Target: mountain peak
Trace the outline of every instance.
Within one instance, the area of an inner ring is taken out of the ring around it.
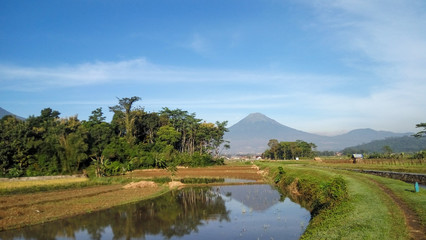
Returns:
[[[243,120],[255,122],[260,121],[272,121],[270,120],[275,121],[265,115],[261,113],[252,113],[250,114],[246,117]]]
[[[231,127],[232,128],[237,128],[244,129],[244,131],[249,130],[253,130],[253,127],[260,128],[264,127],[265,126],[268,128],[272,127],[277,128],[289,128],[286,126],[281,124],[275,120],[270,118],[265,115],[261,113],[255,112],[257,113],[252,113],[247,116]]]

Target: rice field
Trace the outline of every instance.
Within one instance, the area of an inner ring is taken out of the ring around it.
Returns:
[[[35,180],[27,181],[13,180],[8,180],[0,181],[0,191],[3,190],[12,190],[22,188],[42,187],[51,186],[66,185],[80,183],[88,181],[88,178],[82,177],[69,177],[69,178],[47,179]]]

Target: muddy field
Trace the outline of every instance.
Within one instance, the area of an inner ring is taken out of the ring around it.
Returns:
[[[147,184],[140,188],[125,188],[123,184],[90,187],[26,194],[17,194],[0,196],[0,231],[8,229],[21,227],[76,215],[109,208],[115,206],[138,201],[159,195],[169,190],[168,184],[160,185]],[[261,181],[263,173],[255,167],[249,166],[218,166],[206,168],[179,168],[174,178],[202,178],[206,177],[211,178],[230,178],[247,179]],[[162,177],[170,177],[171,173],[165,170],[138,170],[128,174],[125,177],[134,179],[135,181],[146,180]]]

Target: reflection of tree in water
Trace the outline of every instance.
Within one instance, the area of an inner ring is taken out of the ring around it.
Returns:
[[[219,195],[206,188],[189,188],[174,192],[167,196],[163,196],[152,201],[141,202],[141,204],[124,206],[128,208],[124,213],[133,215],[131,217],[125,216],[121,216],[120,220],[111,224],[115,237],[118,238],[125,236],[140,237],[149,234],[161,234],[168,238],[175,236],[183,236],[197,230],[199,225],[201,225],[203,220],[208,220],[212,215],[216,216],[216,220],[224,220],[229,221],[228,212],[226,209],[224,201]],[[126,226],[123,225],[126,220]]]
[[[140,238],[144,239],[147,234],[154,235],[162,234],[166,238],[177,236],[181,237],[194,231],[198,231],[198,226],[203,224],[203,220],[209,220],[230,221],[229,216],[229,211],[226,210],[225,203],[219,194],[207,188],[188,188],[179,191],[175,191],[152,200],[143,201],[136,204],[131,204],[122,206],[107,210],[74,217],[42,225],[37,225],[27,228],[12,231],[0,232],[0,238],[6,240],[21,237],[28,239],[42,239],[46,240],[55,239],[61,237],[75,238],[76,232],[86,230],[91,239],[101,239],[106,234],[105,229],[110,226],[114,236],[109,236],[114,239],[121,239]]]

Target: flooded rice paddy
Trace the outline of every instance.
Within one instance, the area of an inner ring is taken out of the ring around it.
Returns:
[[[272,186],[265,184],[220,186],[208,187],[190,187],[179,190],[173,191],[156,198],[122,206],[47,223],[9,231],[0,232],[0,239],[41,239],[45,240],[54,239],[168,239],[269,239],[297,239],[302,235],[310,220],[310,212],[282,195]]]

